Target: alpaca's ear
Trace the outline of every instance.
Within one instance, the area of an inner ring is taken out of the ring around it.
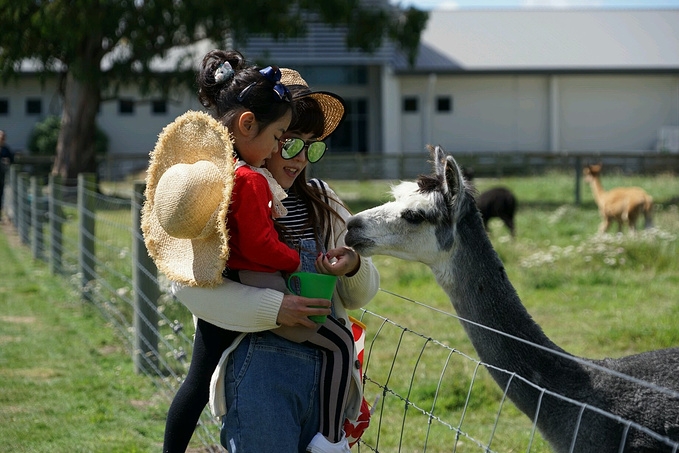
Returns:
[[[427,148],[430,154],[431,158],[431,162],[434,168],[434,174],[442,179],[445,175],[445,164],[446,166],[445,158],[445,154],[441,147],[437,145],[438,146],[427,145],[426,149]]]
[[[446,156],[445,167],[445,181],[447,192],[452,196],[453,196],[459,193],[463,190],[463,177],[461,171],[456,162],[452,156]]]

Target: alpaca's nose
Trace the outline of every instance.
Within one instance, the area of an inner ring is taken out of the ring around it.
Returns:
[[[356,216],[352,216],[347,219],[347,221],[346,225],[348,230],[350,230],[353,228],[361,228],[363,221],[360,217]]]

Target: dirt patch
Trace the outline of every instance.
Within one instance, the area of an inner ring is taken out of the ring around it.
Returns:
[[[21,241],[19,235],[17,231],[14,227],[10,219],[3,213],[2,219],[0,222],[0,228],[3,232],[8,242],[11,247],[17,247],[21,246]]]
[[[20,341],[21,339],[20,337],[12,336],[0,336],[0,344],[6,344],[11,342]]]
[[[0,375],[12,378],[21,378],[39,380],[47,380],[61,376],[61,373],[51,368],[43,368],[37,367],[35,368],[13,369],[8,369],[0,370]]]
[[[31,324],[36,322],[36,318],[32,316],[0,316],[0,321],[6,322],[8,323],[27,324]]]

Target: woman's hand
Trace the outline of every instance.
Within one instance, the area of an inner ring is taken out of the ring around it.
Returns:
[[[358,271],[360,264],[360,257],[356,251],[349,247],[345,246],[329,250],[325,255],[321,254],[316,261],[316,268],[319,273],[329,274],[337,276],[341,276],[346,275],[350,276],[354,274]]]
[[[324,299],[310,298],[294,295],[285,294],[277,316],[277,324],[284,326],[303,326],[309,328],[316,328],[318,325],[307,317],[309,316],[320,315],[331,315],[330,305],[331,301]]]

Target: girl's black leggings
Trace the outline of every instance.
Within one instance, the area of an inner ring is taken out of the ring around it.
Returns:
[[[211,377],[216,368],[223,353],[233,342],[239,333],[223,329],[198,318],[196,328],[191,363],[185,380],[180,387],[169,409],[166,422],[163,450],[164,453],[185,453],[201,414],[208,401]]]

